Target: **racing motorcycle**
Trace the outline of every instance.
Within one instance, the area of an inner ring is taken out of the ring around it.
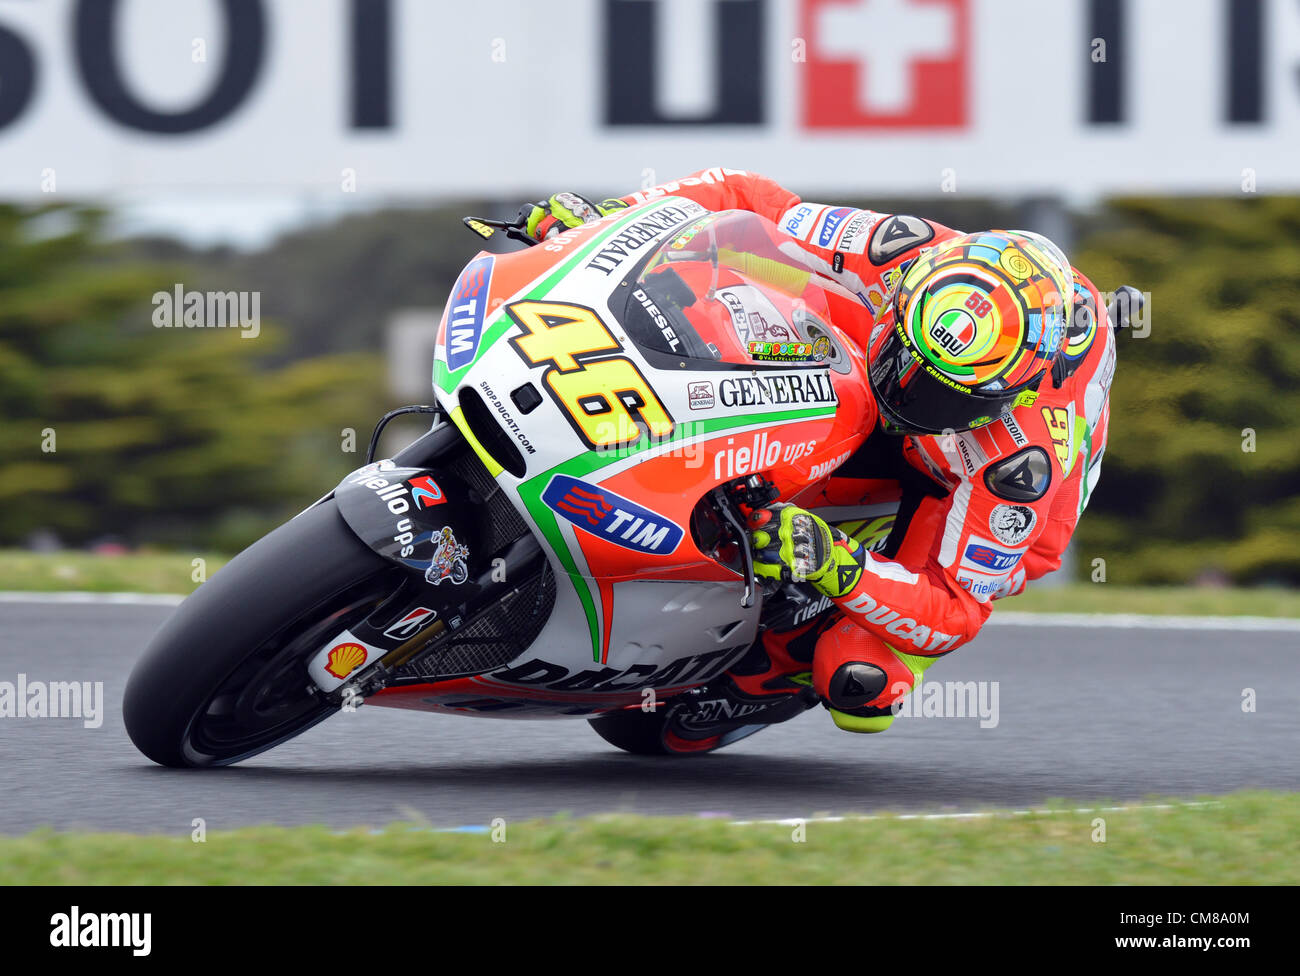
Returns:
[[[131,739],[150,760],[175,768],[230,764],[258,754],[357,704],[497,718],[585,718],[611,744],[642,755],[711,752],[766,725],[738,723],[709,691],[745,655],[772,616],[824,611],[795,586],[758,582],[745,523],[748,511],[776,500],[805,502],[861,444],[870,414],[862,344],[835,324],[863,316],[858,298],[809,270],[777,226],[751,212],[713,212],[670,195],[510,253],[478,252],[456,280],[436,335],[432,404],[402,408],[380,419],[366,463],[316,503],[242,552],[185,600],[148,646],[125,688],[124,719]],[[409,411],[434,414],[431,429],[391,458],[373,460],[384,423]],[[880,509],[826,512],[888,533],[889,504]],[[518,225],[465,218],[474,230],[523,238]],[[809,708],[811,698],[793,695],[790,708]]]

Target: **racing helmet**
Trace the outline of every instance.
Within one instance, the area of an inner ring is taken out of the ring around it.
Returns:
[[[966,430],[988,424],[1018,403],[1032,402],[1037,388],[1061,352],[1074,299],[1073,273],[1063,253],[1049,240],[1032,232],[996,230],[959,236],[936,245],[907,265],[879,314],[868,345],[869,382],[887,432],[929,434]]]

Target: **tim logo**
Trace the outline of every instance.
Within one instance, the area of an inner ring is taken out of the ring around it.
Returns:
[[[446,498],[440,486],[429,476],[422,476],[408,480],[412,495],[418,507],[427,508],[446,502]]]
[[[822,219],[817,237],[817,244],[822,247],[829,247],[836,234],[836,232],[845,218],[854,212],[853,208],[841,207],[829,211]]]
[[[478,348],[484,320],[494,258],[490,254],[473,260],[461,273],[448,300],[446,338],[446,362],[449,370],[455,371],[473,362]]]
[[[675,551],[684,535],[683,529],[672,521],[610,491],[565,475],[555,475],[542,495],[542,501],[558,514],[579,528],[622,547],[646,554],[665,555]]]
[[[967,561],[976,565],[1000,572],[1008,570],[1017,564],[1021,557],[1022,553],[1011,553],[986,545],[972,544],[967,547],[965,556]]]

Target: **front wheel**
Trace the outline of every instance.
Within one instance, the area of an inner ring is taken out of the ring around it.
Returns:
[[[310,728],[338,710],[316,689],[305,668],[310,659],[330,637],[368,615],[397,585],[401,570],[371,551],[349,530],[332,498],[299,515],[238,555],[184,602],[153,639],[128,679],[122,706],[129,737],[145,756],[166,767],[197,767],[230,764],[266,750]]]

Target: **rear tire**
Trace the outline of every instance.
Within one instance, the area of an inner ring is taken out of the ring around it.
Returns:
[[[129,677],[123,701],[124,722],[131,740],[150,760],[171,768],[230,764],[269,749],[329,717],[337,708],[314,690],[305,665],[327,639],[363,616],[394,587],[400,570],[369,549],[348,528],[331,498],[284,524],[235,557],[183,603],[151,641]]]
[[[687,739],[669,732],[666,736],[664,726],[670,711],[669,707],[662,705],[653,712],[645,712],[639,708],[625,709],[604,714],[588,720],[593,729],[607,742],[627,752],[638,755],[669,756],[677,757],[703,754],[716,751],[759,731],[768,726],[760,724],[736,727],[721,734],[698,740]]]
[[[654,712],[644,712],[638,708],[615,711],[588,720],[592,728],[607,742],[627,752],[639,755],[667,755],[671,754],[662,741],[663,724],[668,708],[662,706]]]

